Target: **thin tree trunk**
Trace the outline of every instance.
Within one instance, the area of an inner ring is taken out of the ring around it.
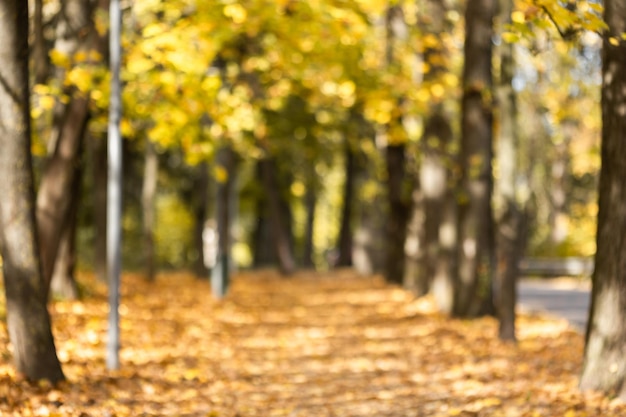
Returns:
[[[91,153],[93,184],[93,212],[95,233],[94,234],[93,248],[94,252],[94,268],[97,279],[101,282],[107,282],[107,276],[106,272],[107,248],[106,238],[107,220],[107,173],[108,169],[107,160],[107,143],[106,138],[92,136],[90,140],[91,148]]]
[[[343,203],[339,236],[339,246],[338,244],[339,256],[335,266],[347,267],[352,265],[353,237],[352,224],[353,220],[352,218],[354,199],[355,178],[356,174],[355,157],[354,151],[351,148],[349,143],[346,143],[344,152],[345,158],[345,179],[343,193]]]
[[[305,196],[306,216],[306,220],[304,240],[304,247],[302,259],[302,266],[306,268],[314,268],[315,266],[313,259],[314,251],[314,235],[315,215],[317,198],[315,190],[311,184],[308,185]]]
[[[293,240],[289,223],[290,217],[285,215],[285,208],[286,202],[282,201],[281,190],[277,176],[277,170],[274,159],[266,158],[259,162],[261,170],[261,178],[267,198],[269,210],[269,219],[272,225],[273,241],[275,247],[280,269],[283,274],[288,275],[295,272],[296,264],[293,252]]]
[[[626,400],[626,307],[626,129],[626,60],[626,41],[620,37],[626,30],[626,0],[606,0],[604,18],[610,28],[603,34],[602,101],[602,139],[601,150],[602,164],[600,173],[597,242],[590,311],[586,334],[585,354],[580,386],[584,390],[599,390],[610,396],[618,396],[622,401]]]
[[[36,84],[41,84],[45,83],[48,77],[50,64],[49,66],[48,50],[44,33],[43,4],[43,0],[34,0],[33,21],[33,28],[34,38],[32,55],[33,53],[33,58],[35,81]]]
[[[50,153],[45,164],[37,197],[37,223],[41,254],[41,260],[44,279],[49,289],[62,232],[69,222],[69,217],[72,186],[77,175],[78,162],[82,151],[82,142],[85,134],[89,112],[88,98],[71,87],[66,93],[70,96],[68,104],[59,106],[53,134],[49,144]],[[90,33],[90,8],[88,3],[81,0],[66,0],[62,5],[61,18],[57,32],[58,37],[55,48],[69,56],[73,55],[79,48],[88,46],[86,34]],[[59,76],[64,76],[62,70]]]
[[[59,133],[56,147],[53,154],[49,156],[44,169],[37,197],[37,222],[40,244],[42,268],[45,281],[49,287],[51,280],[62,232],[69,222],[69,216],[71,209],[71,194],[73,190],[72,185],[78,173],[78,163],[82,147],[81,143],[85,134],[88,117],[88,103],[84,97],[72,98],[68,105],[65,117]]]
[[[404,285],[418,296],[424,295],[432,290],[432,285],[438,266],[442,250],[439,235],[444,205],[449,194],[451,171],[450,143],[452,139],[452,132],[449,121],[445,114],[441,97],[432,96],[430,100],[429,111],[426,117],[423,134],[420,143],[420,157],[418,166],[419,190],[414,190],[413,206],[406,247],[407,253],[407,270]],[[423,73],[423,86],[428,88],[442,83],[442,77],[448,70],[448,59],[449,53],[444,42],[435,42],[424,45],[423,60],[428,70]],[[421,31],[427,36],[439,37],[451,30],[452,25],[447,18],[448,9],[445,1],[429,0],[424,3],[419,24]],[[440,279],[452,280],[452,276],[440,275]],[[447,288],[454,288],[450,282]]]
[[[94,239],[94,268],[97,279],[102,282],[107,282],[107,244],[106,240],[107,220],[108,159],[108,145],[106,137],[98,137],[92,136],[90,142],[92,146],[93,180],[93,199],[94,209],[93,213],[94,217],[95,234]],[[95,46],[97,50],[103,57],[104,64],[109,62],[109,35],[108,31],[102,35],[97,34],[95,41]],[[107,0],[97,0],[95,16],[95,20],[99,18],[98,16],[108,16],[110,2]]]
[[[62,235],[53,273],[51,284],[51,293],[53,297],[68,300],[75,300],[79,298],[79,292],[75,274],[77,258],[76,249],[76,236],[78,225],[78,212],[80,204],[81,196],[80,190],[83,170],[80,168],[73,185],[73,190],[71,194],[70,211],[68,218],[68,223],[62,232]]]
[[[42,274],[36,230],[34,202],[35,198],[30,148],[31,144],[28,68],[28,50],[29,22],[28,1],[0,0],[0,63],[0,142],[0,196],[0,233],[2,237],[2,255],[8,331],[13,350],[13,359],[17,370],[31,380],[45,379],[55,382],[65,379],[57,355],[51,328],[51,321],[47,306],[47,285]]]
[[[523,254],[525,221],[516,193],[516,182],[519,175],[519,158],[520,146],[517,135],[517,110],[516,95],[512,85],[515,67],[513,44],[504,43],[499,46],[500,64],[500,77],[497,89],[499,120],[498,157],[499,179],[496,190],[497,214],[498,221],[496,257],[497,261],[494,279],[494,301],[499,321],[499,337],[503,340],[515,341],[515,309],[517,300],[516,287],[519,263]],[[503,24],[511,24],[510,16],[513,6],[512,0],[499,0],[500,7],[499,11]]]
[[[192,199],[194,207],[194,244],[197,255],[193,268],[195,275],[199,278],[206,278],[210,272],[207,266],[207,261],[204,256],[204,246],[203,235],[206,222],[208,218],[209,196],[209,183],[208,166],[206,162],[202,162],[194,169],[193,188],[193,195]]]
[[[216,198],[216,213],[218,236],[218,269],[220,269],[224,277],[228,277],[230,273],[232,236],[232,216],[233,212],[232,205],[232,195],[235,182],[236,154],[231,148],[227,147],[220,150],[217,158],[217,162],[226,173],[226,177],[221,181],[217,181]]]
[[[146,277],[147,281],[154,281],[156,277],[156,254],[154,238],[154,229],[156,217],[156,209],[155,205],[158,175],[158,157],[155,146],[152,142],[147,141],[145,148],[145,157],[141,205],[142,203],[142,222],[144,262]]]
[[[461,203],[459,207],[458,240],[460,246],[458,268],[453,313],[457,316],[469,316],[481,314],[484,300],[490,300],[492,259],[491,249],[493,240],[490,236],[492,232],[491,198],[492,194],[492,173],[491,169],[492,155],[492,50],[493,20],[496,8],[496,0],[468,0],[465,20],[466,24],[465,59],[463,79],[462,120],[461,124],[462,134],[460,158],[461,176]]]

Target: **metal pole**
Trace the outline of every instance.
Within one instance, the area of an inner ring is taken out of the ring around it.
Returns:
[[[121,198],[122,147],[120,130],[121,106],[120,66],[121,50],[121,12],[119,0],[110,0],[110,28],[109,32],[110,52],[110,70],[111,74],[109,116],[108,125],[108,190],[107,213],[107,270],[109,289],[109,308],[108,339],[106,363],[108,369],[113,370],[119,369],[120,330],[119,325],[119,296],[121,261]]]

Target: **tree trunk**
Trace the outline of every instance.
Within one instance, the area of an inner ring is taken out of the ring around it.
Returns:
[[[217,162],[226,174],[226,177],[217,181],[216,192],[216,215],[218,235],[218,262],[217,269],[220,270],[225,278],[229,276],[231,263],[232,229],[232,217],[233,211],[232,202],[232,198],[235,181],[236,155],[234,151],[227,147],[220,150],[217,157]]]
[[[158,176],[158,156],[154,144],[148,140],[145,146],[145,157],[141,204],[142,206],[142,221],[144,265],[147,281],[154,281],[156,277],[156,254],[154,238],[154,229],[156,218],[156,209],[155,204]]]
[[[270,156],[260,161],[261,178],[268,204],[269,212],[269,219],[272,226],[273,243],[275,247],[280,269],[283,274],[288,275],[295,272],[296,266],[293,250],[293,239],[291,235],[290,220],[289,213],[286,213],[286,205],[281,194],[281,190],[277,176],[277,168],[274,160]]]
[[[356,169],[355,164],[355,156],[354,152],[351,148],[349,143],[346,143],[344,152],[345,158],[345,180],[343,192],[343,203],[339,236],[339,242],[338,247],[339,255],[335,266],[347,267],[352,266],[353,236],[352,225],[353,220],[352,218],[354,199],[354,193]]]
[[[407,226],[410,210],[410,205],[407,201],[405,187],[406,180],[405,157],[405,145],[388,145],[386,149],[387,181],[387,186],[389,209],[387,220],[386,259],[385,276],[388,282],[403,285],[405,263],[404,252],[407,230]]]
[[[27,1],[0,0],[0,63],[0,140],[0,196],[0,225],[2,245],[3,272],[5,287],[8,331],[13,349],[14,362],[17,370],[31,380],[45,379],[55,382],[65,379],[57,355],[51,328],[51,321],[47,306],[47,285],[41,272],[40,255],[36,234],[33,176],[31,154],[28,55],[29,18]]]
[[[76,236],[78,224],[78,212],[80,204],[81,194],[82,166],[74,180],[73,189],[71,196],[70,209],[67,226],[63,229],[61,239],[51,282],[51,293],[53,297],[68,300],[75,300],[79,298],[79,293],[75,273],[77,257],[76,250]]]
[[[626,0],[606,0],[604,17],[610,28],[603,34],[602,99],[602,141],[601,150],[602,164],[600,173],[597,242],[590,314],[587,329],[583,369],[580,385],[583,390],[599,390],[610,396],[617,396],[622,400],[626,400],[626,307],[626,129],[626,54],[626,41],[620,37],[626,30]]]
[[[453,314],[457,316],[470,316],[482,313],[484,301],[490,299],[492,259],[490,248],[493,241],[490,236],[492,227],[491,199],[492,193],[492,68],[491,64],[492,54],[493,20],[496,8],[496,0],[468,0],[466,8],[466,21],[465,59],[463,79],[462,119],[461,124],[462,134],[460,156],[461,180],[461,200],[458,216],[458,241],[460,246]]]
[[[71,88],[67,93],[70,98],[68,104],[59,106],[52,138],[49,144],[50,153],[45,164],[37,197],[37,222],[40,245],[43,275],[49,289],[62,233],[69,221],[70,202],[73,182],[77,175],[78,163],[82,149],[82,141],[85,134],[89,112],[88,97]],[[62,4],[62,19],[58,22],[56,49],[69,56],[73,55],[78,49],[87,45],[86,34],[90,33],[90,12],[89,4],[81,0],[68,0]]]
[[[195,275],[199,278],[205,278],[209,275],[209,270],[205,256],[203,236],[204,231],[209,212],[209,183],[208,166],[206,162],[202,162],[194,169],[193,188],[193,195],[192,199],[193,203],[194,219],[194,244],[197,256],[194,262],[193,268]]]
[[[46,82],[49,72],[49,66],[48,49],[46,45],[46,40],[44,34],[43,5],[43,0],[34,0],[33,21],[33,32],[34,36],[33,49],[33,66],[35,78],[34,79],[36,84],[42,84]]]
[[[302,260],[302,267],[311,269],[315,268],[315,264],[313,260],[314,252],[314,236],[315,214],[317,198],[315,190],[312,184],[308,184],[305,196],[306,220],[304,240],[304,246]]]
[[[93,212],[95,233],[94,234],[93,248],[94,254],[94,269],[97,279],[101,282],[107,282],[107,277],[106,271],[107,249],[106,235],[107,223],[107,181],[108,177],[107,150],[107,141],[105,137],[90,137],[93,185]]]
[[[499,180],[496,187],[497,231],[496,268],[494,278],[494,301],[499,321],[499,337],[503,340],[515,341],[515,309],[517,300],[516,285],[519,271],[518,266],[523,254],[525,241],[524,236],[525,223],[522,209],[516,193],[516,182],[519,175],[520,146],[517,134],[517,102],[512,82],[515,70],[514,50],[512,44],[503,42],[498,49],[500,60],[500,76],[497,89],[499,124],[498,151],[498,164]],[[513,7],[513,0],[500,0],[499,14],[503,25],[512,23],[510,17]]]
[[[253,237],[254,253],[253,260],[254,268],[260,268],[275,265],[278,263],[275,251],[275,246],[272,241],[272,228],[268,217],[269,213],[265,196],[260,196],[256,203],[256,214],[257,216],[255,229]]]
[[[441,257],[449,261],[449,257],[444,257],[440,233],[445,206],[451,196],[450,190],[451,166],[450,146],[453,136],[449,121],[444,110],[443,97],[438,97],[433,95],[430,99],[429,111],[424,124],[424,132],[420,141],[421,160],[418,165],[420,190],[414,199],[412,227],[413,234],[407,242],[407,248],[413,248],[414,258],[406,265],[411,267],[412,271],[406,275],[405,283],[411,283],[411,289],[418,297],[433,290],[433,280],[438,276],[438,293],[443,296],[442,289],[453,289],[452,275],[442,273],[452,270],[450,264],[437,275],[440,265]],[[443,83],[442,76],[449,71],[448,58],[450,52],[444,42],[434,42],[424,45],[423,60],[427,68],[423,76],[423,85],[427,88]],[[445,1],[429,0],[423,3],[425,8],[421,14],[419,26],[426,36],[432,36],[438,38],[452,30],[453,25],[447,18],[448,7]]]

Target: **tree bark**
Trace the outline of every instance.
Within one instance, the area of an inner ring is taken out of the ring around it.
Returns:
[[[496,0],[469,0],[466,7],[465,22],[466,22],[465,59],[463,78],[462,118],[461,125],[462,132],[460,156],[461,182],[461,197],[458,226],[459,258],[453,312],[455,316],[470,316],[480,314],[485,300],[490,300],[491,282],[492,256],[490,248],[493,241],[490,236],[492,227],[491,199],[492,193],[492,85],[492,50],[493,20],[496,9]]]
[[[83,171],[81,167],[74,181],[73,190],[71,194],[70,211],[68,215],[68,225],[63,229],[51,282],[51,293],[53,297],[68,300],[77,300],[80,296],[75,274],[77,257],[76,250],[76,236],[78,225],[78,213],[81,197],[81,181]]]
[[[36,84],[41,84],[45,83],[48,77],[50,65],[48,55],[48,50],[44,33],[43,4],[43,0],[34,0],[33,21],[33,30],[34,38],[32,55],[33,55],[33,64],[35,78],[34,79]]]
[[[88,97],[72,89],[66,92],[69,96],[69,103],[59,107],[55,121],[57,125],[53,132],[49,145],[50,152],[45,165],[37,196],[37,222],[40,245],[43,276],[49,288],[63,229],[68,225],[72,185],[77,175],[77,169],[89,115]],[[55,48],[71,57],[80,47],[85,47],[90,28],[90,10],[88,2],[80,0],[68,0],[62,4],[61,14],[63,17],[59,23],[58,37]]]
[[[216,215],[218,235],[218,263],[222,270],[225,271],[224,276],[228,276],[231,262],[232,230],[232,216],[233,212],[232,201],[233,190],[235,185],[236,154],[231,148],[227,147],[220,150],[217,157],[217,162],[224,170],[227,176],[221,181],[217,180],[216,193]]]
[[[292,274],[296,268],[296,264],[293,252],[293,239],[291,235],[290,216],[286,211],[286,205],[281,194],[281,190],[277,176],[277,168],[275,162],[270,156],[258,162],[260,163],[261,177],[267,199],[269,211],[269,217],[272,227],[273,240],[281,272],[286,275]]]
[[[352,266],[353,237],[352,224],[353,220],[352,218],[354,199],[355,178],[356,174],[355,157],[354,151],[351,148],[349,143],[346,143],[344,152],[345,158],[345,179],[343,191],[343,202],[338,246],[339,256],[335,266],[346,267]]]
[[[413,219],[410,229],[412,234],[407,241],[407,250],[411,248],[414,253],[408,258],[405,285],[410,283],[410,288],[416,295],[420,296],[432,291],[435,277],[438,278],[437,294],[448,300],[452,299],[453,280],[451,265],[446,268],[439,264],[444,260],[449,263],[451,258],[445,256],[440,234],[446,205],[452,196],[450,191],[452,172],[450,144],[453,138],[453,133],[443,107],[443,97],[432,96],[424,126],[424,132],[420,141],[421,159],[418,164],[419,188],[413,201]],[[448,72],[448,51],[444,42],[435,42],[424,45],[423,59],[427,69],[423,76],[423,84],[426,88],[442,84],[442,76]],[[419,26],[426,36],[439,37],[450,31],[453,25],[447,18],[448,7],[445,1],[437,0],[430,0],[425,2]],[[442,299],[438,306],[446,311],[450,302]],[[444,290],[450,293],[445,295]]]
[[[595,268],[592,279],[591,305],[587,329],[583,369],[580,386],[584,390],[598,390],[626,401],[626,303],[626,110],[626,41],[621,36],[626,30],[626,0],[606,0],[604,16],[609,28],[603,35],[602,98],[602,135],[601,154],[602,162],[599,189],[599,206]]]
[[[494,301],[499,321],[499,337],[503,340],[516,341],[515,326],[515,309],[517,300],[516,285],[519,271],[518,266],[524,251],[525,219],[516,191],[516,182],[519,175],[520,145],[517,135],[517,103],[516,94],[513,88],[513,79],[515,70],[514,49],[512,44],[503,42],[498,49],[500,60],[500,75],[497,90],[499,124],[498,151],[498,165],[499,179],[496,189],[496,215],[498,222],[496,254],[497,259],[494,280]],[[512,23],[510,17],[513,7],[513,0],[499,0],[499,14],[503,25]]]
[[[389,210],[387,221],[386,258],[385,276],[388,282],[402,285],[404,281],[404,271],[405,263],[404,252],[407,230],[407,226],[410,210],[410,203],[407,202],[405,186],[406,182],[405,155],[405,145],[388,145],[386,149],[387,181],[387,187]]]
[[[194,219],[194,244],[197,256],[194,262],[193,268],[195,275],[199,278],[207,278],[209,271],[204,255],[204,246],[203,235],[206,223],[209,213],[209,183],[208,166],[206,162],[202,162],[194,169],[193,188],[193,195],[192,199],[193,203]]]
[[[106,272],[107,268],[106,262],[107,258],[106,240],[107,218],[107,180],[108,176],[107,151],[107,141],[105,137],[90,137],[93,185],[93,192],[92,196],[93,200],[94,234],[93,248],[94,254],[94,269],[97,279],[101,282],[107,282],[107,276]]]
[[[55,382],[63,380],[64,376],[57,355],[51,328],[51,319],[46,306],[47,298],[47,285],[42,274],[36,233],[32,163],[30,151],[31,141],[28,72],[28,46],[29,26],[28,1],[0,0],[0,7],[0,72],[0,160],[0,194],[3,198],[0,204],[0,228],[2,236],[2,253],[6,300],[8,333],[13,347],[14,362],[18,372],[22,373],[30,380],[46,379]]]
[[[312,184],[308,184],[305,196],[306,220],[304,239],[304,245],[302,259],[302,267],[312,269],[316,267],[313,259],[314,253],[314,237],[315,215],[317,198],[316,197],[316,192]]]
[[[145,154],[141,204],[142,208],[143,255],[145,273],[147,281],[154,281],[156,277],[156,252],[154,238],[154,229],[156,218],[156,209],[155,205],[158,176],[158,156],[154,144],[148,140],[145,146]]]

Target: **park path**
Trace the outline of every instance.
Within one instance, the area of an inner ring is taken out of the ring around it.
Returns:
[[[79,417],[87,415],[221,417],[445,417],[454,416],[490,417],[626,415],[626,408],[619,408],[603,398],[584,396],[576,390],[582,361],[583,337],[563,320],[555,320],[536,315],[519,315],[517,345],[498,340],[495,319],[452,320],[437,313],[428,298],[417,299],[402,289],[386,284],[381,277],[362,277],[347,269],[330,273],[299,273],[287,278],[272,271],[243,272],[234,277],[229,294],[221,300],[211,297],[209,283],[183,273],[161,273],[156,282],[148,283],[141,276],[128,274],[123,277],[121,316],[122,340],[120,371],[107,371],[104,366],[107,311],[106,289],[98,283],[91,297],[75,302],[57,302],[51,306],[58,354],[69,381],[53,390],[14,377],[5,327],[0,333],[0,416],[37,415]]]
[[[576,279],[522,279],[518,284],[518,299],[521,312],[543,313],[558,318],[564,318],[577,330],[584,332],[588,316],[588,311],[590,303],[590,280]]]

